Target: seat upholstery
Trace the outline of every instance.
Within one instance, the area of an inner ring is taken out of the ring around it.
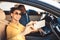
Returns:
[[[0,40],[6,40],[4,39],[5,37],[5,25],[9,24],[7,23],[9,22],[5,20],[6,17],[4,11],[0,9]]]

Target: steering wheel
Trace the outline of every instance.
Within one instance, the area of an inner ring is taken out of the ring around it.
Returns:
[[[50,22],[50,27],[52,31],[56,36],[60,40],[60,36],[57,34],[56,30],[59,32],[60,32],[59,26],[60,26],[59,24],[57,24],[57,23],[53,24],[52,22]],[[54,28],[56,28],[54,29]],[[55,29],[57,29],[55,30]]]

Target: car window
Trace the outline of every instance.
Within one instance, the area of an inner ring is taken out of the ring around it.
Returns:
[[[40,14],[43,13],[49,13],[47,11],[34,7],[29,5],[23,4],[21,5],[24,5],[26,9],[29,14],[31,19],[29,20],[40,20]],[[12,7],[16,7],[22,3],[18,3],[8,2],[0,2],[0,8],[5,11],[6,16],[7,14],[7,19],[10,20],[11,19],[9,15],[10,8]],[[7,3],[8,3],[8,4],[7,5]],[[8,7],[8,5],[9,5],[9,6]],[[35,16],[34,17],[34,15],[35,15]]]
[[[24,5],[26,9],[26,11],[27,11],[30,18],[30,20],[39,20],[40,18],[40,13],[42,13],[46,12],[46,11],[35,7],[23,4],[19,3],[7,2],[0,2],[0,7],[3,11],[4,9],[5,15],[6,13],[6,18],[7,20],[11,20],[11,18],[9,14],[11,14],[9,12],[11,7],[16,7],[21,4],[22,5]],[[7,5],[7,3],[8,3],[8,4]],[[8,7],[8,5],[9,5],[9,6]]]

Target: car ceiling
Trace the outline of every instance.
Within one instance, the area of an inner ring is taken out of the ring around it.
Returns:
[[[3,1],[14,2],[25,4],[29,5],[42,9],[51,13],[55,15],[60,17],[60,9],[57,8],[53,6],[48,4],[41,1],[35,0],[3,0]],[[2,0],[1,0],[1,1],[2,1]]]

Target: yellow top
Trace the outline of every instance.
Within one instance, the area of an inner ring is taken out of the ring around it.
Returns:
[[[20,35],[20,33],[24,31],[25,27],[19,23],[17,24],[19,25],[12,23],[10,23],[7,27],[6,31],[7,33],[7,40],[25,40],[25,36]]]

